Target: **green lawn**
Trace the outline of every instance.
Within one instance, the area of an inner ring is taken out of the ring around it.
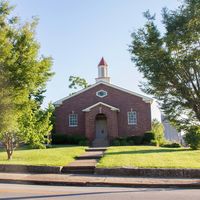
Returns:
[[[191,149],[179,148],[161,148],[150,146],[122,146],[118,147],[111,147],[106,151],[105,155],[100,161],[98,165],[98,167],[107,167],[105,168],[114,167],[133,167],[156,168],[200,168],[200,150],[196,151],[190,150]]]
[[[86,147],[74,146],[54,146],[56,147],[45,149],[34,149],[22,148],[18,150],[14,151],[13,158],[13,159],[9,161],[7,160],[7,156],[4,150],[0,148],[0,164],[13,164],[34,165],[39,165],[60,166],[65,166],[74,160],[74,157],[83,153],[85,148]]]

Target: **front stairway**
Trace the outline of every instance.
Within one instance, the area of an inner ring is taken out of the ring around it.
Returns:
[[[92,146],[95,147],[105,147],[109,146],[109,141],[107,139],[97,138],[92,142]]]
[[[86,152],[82,155],[76,157],[76,160],[69,164],[69,165],[62,168],[62,173],[79,174],[94,174],[95,168],[98,161],[103,155],[106,149],[107,148],[89,148],[85,150]]]

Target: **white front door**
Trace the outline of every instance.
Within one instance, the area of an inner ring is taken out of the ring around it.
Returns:
[[[107,137],[107,123],[106,119],[97,119],[96,122],[96,139],[106,139]]]

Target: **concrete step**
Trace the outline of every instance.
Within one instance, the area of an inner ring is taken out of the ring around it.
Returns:
[[[109,145],[101,142],[93,142],[92,145],[92,147],[107,147]]]
[[[85,160],[92,159],[98,159],[102,158],[102,154],[100,157],[100,155],[96,156],[98,155],[94,156],[96,155],[92,156],[87,156],[81,155],[83,156],[77,156],[76,159],[79,160],[83,160],[87,159]]]
[[[97,163],[97,159],[90,159],[86,160],[88,159],[85,159],[81,160],[76,160],[71,163],[65,167],[72,167],[70,168],[77,167],[95,167]]]
[[[82,155],[74,157],[78,160],[80,160],[85,159],[83,160],[88,159],[86,160],[91,159],[99,159],[103,156],[103,152],[101,151],[90,151],[85,153]]]
[[[93,151],[91,152],[96,151],[106,151],[107,149],[107,147],[96,147],[98,148],[93,147],[91,148],[85,149],[86,153],[87,152]]]
[[[75,157],[77,159],[71,163],[67,166],[63,167],[61,171],[63,173],[81,174],[94,174],[96,165],[98,161],[102,156],[103,158],[104,151],[107,149],[106,148],[101,148],[103,147],[99,148],[88,148],[85,153],[79,156]]]
[[[102,139],[96,139],[92,142],[92,146],[95,147],[105,147],[109,146],[109,144],[108,140]]]
[[[63,167],[61,172],[64,173],[71,173],[80,174],[78,173],[83,174],[94,174],[95,167],[97,163],[97,160],[96,159],[92,159],[86,160],[87,159],[83,160],[76,160],[68,165],[68,166]]]
[[[88,168],[84,167],[78,168],[73,167],[75,168],[71,167],[63,167],[62,171],[61,171],[62,173],[71,174],[94,174],[95,168],[96,167],[86,167]]]

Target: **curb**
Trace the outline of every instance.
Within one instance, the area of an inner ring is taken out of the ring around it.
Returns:
[[[1,164],[0,167],[0,172],[7,173],[41,173],[39,174],[43,173],[47,173],[46,174],[50,173],[59,174],[61,173],[62,167],[48,166],[43,166],[27,165],[18,165],[12,164],[14,165],[5,164]]]
[[[175,169],[171,168],[130,168],[126,167],[122,168],[97,168],[99,167],[95,168],[95,174],[98,175],[105,175],[118,176],[139,177],[145,177],[164,178],[200,178],[200,169],[188,169],[182,168],[184,169],[179,168]]]
[[[83,168],[82,174],[89,172],[86,169],[92,170],[92,174],[93,173],[97,175],[104,175],[119,176],[138,177],[171,178],[200,178],[200,169],[184,169],[178,168],[180,169],[166,168],[126,168],[128,167],[120,168],[100,168],[92,166],[93,167],[88,168],[88,166],[80,166],[82,167],[74,166],[66,166],[62,167],[50,166],[45,166],[23,165],[15,165],[1,164],[0,167],[0,172],[7,173],[27,173],[48,174],[53,174],[74,173],[76,171],[80,172]]]
[[[99,186],[100,187],[125,187],[144,188],[187,188],[200,189],[200,183],[196,184],[198,183],[190,184],[192,183],[187,183],[179,184],[181,183],[175,184],[170,183],[168,184],[166,183],[162,184],[154,183],[156,184],[150,183],[151,184],[145,183],[125,183],[107,182],[94,182],[90,181],[76,182],[68,181],[70,182],[64,181],[65,182],[59,181],[54,181],[36,180],[24,180],[6,179],[0,179],[0,183],[4,183],[21,184],[26,184],[41,185],[45,185],[64,186],[79,186],[95,187]]]

